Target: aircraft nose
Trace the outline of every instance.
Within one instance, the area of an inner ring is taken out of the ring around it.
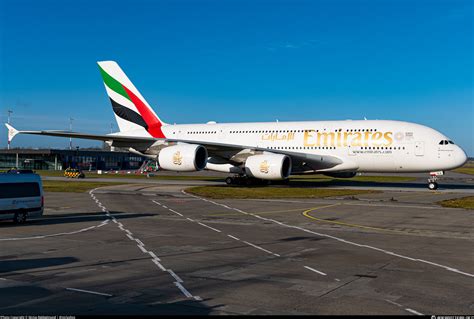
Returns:
[[[466,162],[467,162],[468,158],[466,154],[462,148],[456,145],[455,157],[454,158],[456,162],[457,167],[463,166]]]

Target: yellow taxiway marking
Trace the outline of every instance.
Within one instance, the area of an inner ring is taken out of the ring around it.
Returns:
[[[381,231],[388,232],[394,232],[399,233],[404,231],[400,231],[387,229],[375,227],[361,225],[342,222],[329,220],[321,219],[310,215],[309,213],[319,209],[336,206],[342,204],[334,204],[332,205],[322,206],[313,208],[306,210],[302,213],[305,217],[321,222],[334,224],[351,227]]]
[[[309,207],[307,208],[303,208],[284,210],[271,211],[257,212],[252,212],[252,214],[271,214],[276,213],[291,212],[295,212],[295,211],[299,212],[303,210],[309,209]],[[239,216],[243,214],[239,213],[217,213],[219,214],[215,214],[205,215],[208,216],[216,217],[219,216]],[[329,205],[332,206],[334,205]]]

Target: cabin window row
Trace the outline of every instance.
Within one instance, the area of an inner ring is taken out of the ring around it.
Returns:
[[[215,134],[218,132],[216,131],[190,131],[192,132],[187,132],[187,134]]]
[[[318,130],[310,129],[312,130],[305,129],[307,130],[246,130],[230,131],[231,134],[235,134],[258,133],[294,133],[313,132],[323,132],[327,130],[325,129],[321,130],[317,129]],[[377,132],[377,129],[346,129],[346,132]],[[335,129],[334,132],[341,132],[344,130],[340,129]]]

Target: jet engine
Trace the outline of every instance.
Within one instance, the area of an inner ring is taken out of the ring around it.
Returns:
[[[161,168],[166,170],[187,172],[192,171],[199,171],[204,169],[207,163],[208,155],[206,148],[200,145],[188,144],[180,144],[167,147],[161,150],[158,156],[158,161]]]
[[[245,170],[246,174],[252,177],[268,180],[279,180],[288,178],[291,173],[292,163],[290,157],[286,155],[276,154],[262,154],[260,155],[255,155],[248,157],[245,163]]]

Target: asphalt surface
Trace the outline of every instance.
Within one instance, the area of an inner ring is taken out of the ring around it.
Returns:
[[[183,185],[131,184],[98,189],[90,193],[46,193],[46,216],[19,227],[0,221],[0,314],[332,314],[468,314],[474,311],[473,294],[474,289],[473,210],[441,208],[434,202],[472,194],[473,185],[457,182],[464,187],[433,192],[412,188],[408,191],[386,190],[382,193],[326,199],[270,200],[205,200],[182,193]]]

